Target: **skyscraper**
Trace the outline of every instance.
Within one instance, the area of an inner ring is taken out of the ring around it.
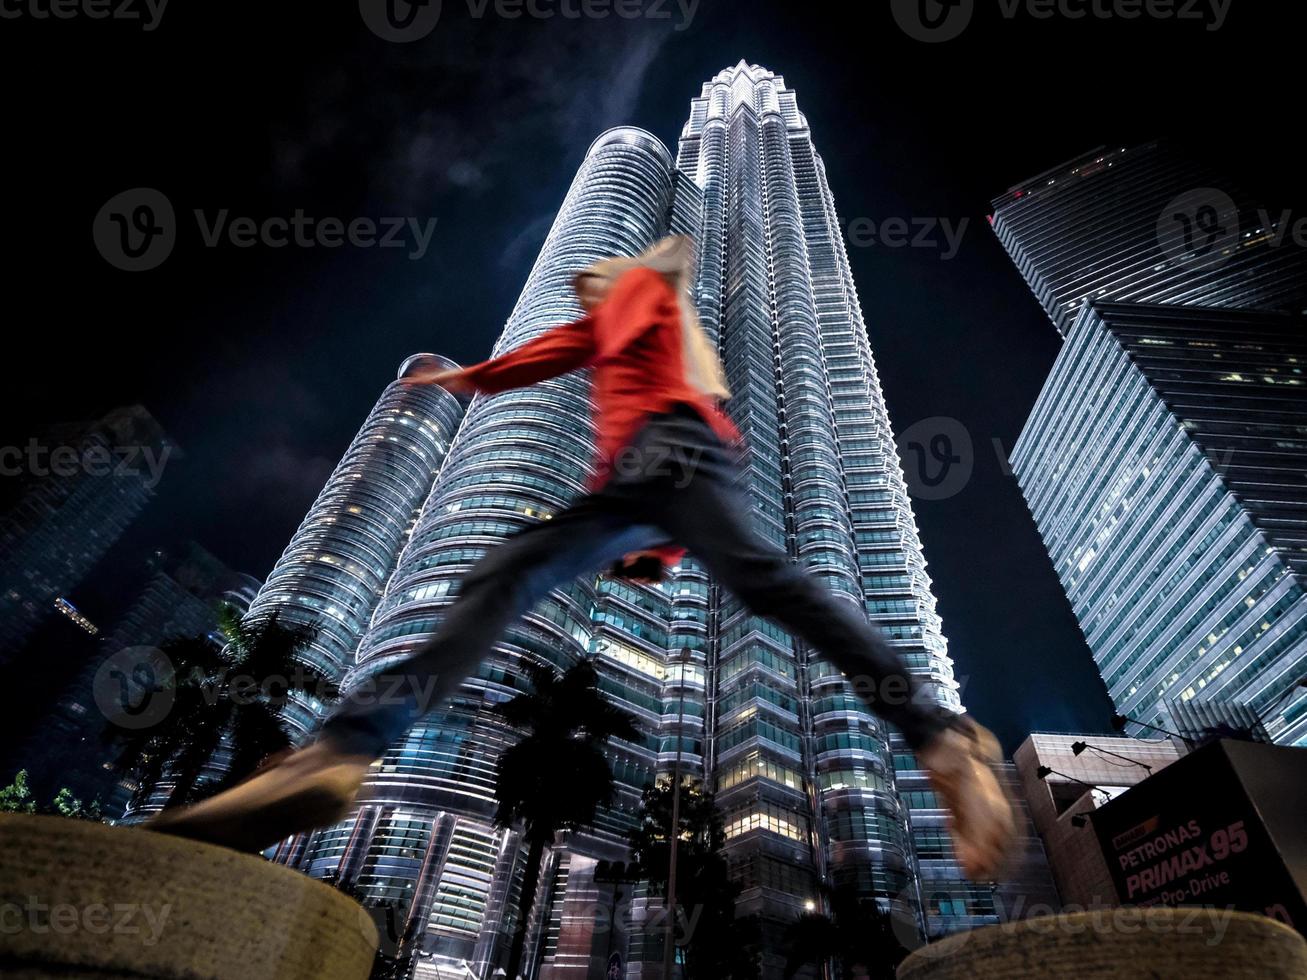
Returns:
[[[403,384],[410,370],[423,366],[454,367],[452,360],[423,352],[408,357],[382,393],[261,588],[241,605],[246,625],[276,616],[280,624],[308,626],[314,635],[299,657],[303,665],[337,685],[354,661],[355,651],[449,447],[464,411],[457,398],[437,386]],[[297,743],[317,728],[328,706],[311,692],[292,691],[280,715]],[[128,813],[137,820],[162,807],[172,790],[172,782],[163,780]],[[221,779],[230,767],[229,745],[225,742],[208,762],[204,779]]]
[[[79,584],[150,500],[167,462],[178,453],[156,420],[141,405],[117,408],[95,423],[57,426],[21,447],[7,447],[0,462],[7,476],[20,475],[26,484],[20,498],[0,521],[0,665],[14,656],[45,617],[55,610],[55,600]]]
[[[514,736],[492,709],[517,692],[525,659],[563,667],[591,658],[607,695],[637,718],[641,737],[609,747],[619,796],[587,832],[572,834],[548,856],[527,956],[544,977],[583,976],[613,951],[625,959],[625,977],[661,976],[662,935],[597,930],[595,908],[618,902],[612,886],[594,881],[597,860],[624,860],[642,788],[668,771],[680,750],[683,770],[706,778],[723,809],[731,874],[741,887],[740,912],[759,917],[765,977],[780,976],[784,927],[822,900],[822,885],[850,886],[896,910],[908,933],[940,932],[997,918],[990,887],[964,882],[948,843],[944,813],[907,746],[856,695],[870,693],[717,587],[691,558],[667,582],[654,588],[590,576],[552,594],[510,631],[450,706],[430,715],[387,752],[366,784],[355,815],[341,824],[283,845],[277,857],[348,888],[365,902],[395,906],[417,977],[463,968],[486,974],[503,958],[524,852],[516,833],[492,826],[495,760]],[[669,231],[695,235],[699,256],[696,298],[704,330],[719,347],[733,394],[729,409],[748,443],[743,460],[756,528],[883,628],[938,704],[960,710],[958,693],[825,171],[793,92],[771,71],[742,63],[715,76],[694,100],[675,158],[649,133],[627,127],[606,132],[589,147],[494,351],[502,353],[579,314],[570,277],[597,258],[638,252]],[[583,491],[592,452],[585,377],[573,375],[473,402],[358,651],[349,685],[429,639],[461,575],[496,541],[533,521],[545,520]],[[651,901],[638,884],[626,894],[637,924]]]
[[[111,767],[119,751],[101,738],[109,722],[97,706],[95,686],[99,669],[105,660],[131,647],[156,647],[168,639],[216,633],[220,603],[233,592],[259,583],[251,577],[235,573],[201,546],[190,541],[175,555],[162,551],[153,552],[146,564],[150,577],[112,628],[100,637],[88,662],[59,698],[55,708],[26,742],[21,762],[37,773],[59,773],[59,785],[68,787],[85,800],[100,798],[107,816],[118,817],[132,790],[114,786],[122,781]]]
[[[993,201],[992,227],[1060,334],[1066,336],[1082,309],[1092,302],[1155,303],[1307,312],[1307,251],[1294,242],[1289,216],[1262,208],[1203,161],[1164,141],[1132,147],[1101,147],[1018,184]]]
[[[749,447],[746,468],[758,531],[785,548],[839,596],[860,606],[885,631],[939,703],[960,708],[947,649],[825,170],[794,92],[774,73],[742,62],[712,79],[694,101],[679,147],[677,166],[704,190],[699,303],[702,321],[716,330],[733,394],[730,409]],[[944,834],[944,815],[906,746],[871,714],[838,671],[726,595],[716,596],[710,756],[727,822],[729,856],[745,889],[742,908],[773,924],[792,919],[821,879],[880,898],[933,932],[949,931],[952,919],[992,914],[988,889],[965,884],[947,846],[918,861],[912,837],[936,840]]]
[[[444,459],[464,410],[456,398],[438,387],[405,385],[402,380],[413,367],[434,363],[442,367],[457,367],[451,361],[433,354],[416,354],[403,361],[395,380],[387,386],[249,607],[248,617],[255,619],[277,615],[281,623],[309,626],[315,635],[302,657],[306,665],[337,684],[354,661],[354,653],[421,506]],[[298,741],[315,729],[325,709],[319,699],[295,694],[282,713]]]
[[[418,955],[417,976],[467,960],[481,970],[502,955],[524,857],[517,834],[492,827],[494,762],[514,734],[492,710],[515,693],[524,657],[563,668],[584,658],[596,657],[605,691],[639,718],[643,738],[611,750],[620,796],[580,847],[552,855],[542,882],[556,890],[552,901],[537,903],[543,915],[584,893],[598,857],[624,858],[624,833],[633,825],[641,790],[672,757],[678,684],[687,689],[686,728],[702,731],[709,623],[708,582],[688,563],[670,587],[653,589],[588,578],[554,593],[513,629],[448,709],[430,714],[387,753],[362,791],[354,819],[291,844],[279,857],[349,888],[367,904],[395,903]],[[514,392],[474,399],[358,651],[356,676],[364,676],[390,660],[406,655],[431,635],[457,581],[492,543],[533,521],[544,520],[582,492],[593,454],[586,378],[573,374]],[[691,232],[699,215],[698,189],[676,173],[669,153],[656,139],[639,130],[619,128],[596,139],[581,165],[495,351],[504,351],[581,314],[571,288],[571,275],[601,257],[638,252],[672,227]],[[693,652],[684,677],[668,675],[668,662],[686,646]],[[689,769],[701,772],[702,734],[687,743]]]
[[[1307,557],[1304,523],[1307,513],[1307,322],[1290,315],[1170,306],[1096,304],[1079,315],[1012,455],[1013,466],[1062,584],[1118,711],[1147,725],[1170,729],[1173,700],[1252,709],[1273,740],[1307,745],[1307,601],[1303,578]]]
[[[1307,303],[1307,250],[1295,241],[1286,216],[1259,206],[1201,160],[1164,141],[1130,149],[1102,148],[1017,185],[995,201],[992,227],[1066,341],[1012,456],[1013,468],[1117,709],[1146,724],[1170,727],[1177,703],[1205,703],[1205,715],[1241,718],[1262,714],[1272,737],[1294,743],[1307,736],[1298,682],[1306,666],[1297,632],[1303,542],[1303,401],[1298,320],[1250,311],[1302,312]]]

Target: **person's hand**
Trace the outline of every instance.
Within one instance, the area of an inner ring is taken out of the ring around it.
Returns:
[[[453,394],[472,395],[476,389],[467,378],[463,369],[437,369],[433,367],[417,367],[412,369],[401,379],[402,383],[411,385],[424,384],[436,384]]]

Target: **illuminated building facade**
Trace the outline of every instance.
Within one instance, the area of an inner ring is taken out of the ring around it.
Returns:
[[[903,740],[879,721],[833,667],[716,587],[691,558],[654,588],[589,576],[557,591],[513,627],[451,704],[430,715],[387,752],[364,787],[356,813],[340,825],[285,843],[275,857],[345,888],[366,904],[395,908],[408,969],[417,977],[492,975],[507,946],[525,849],[515,832],[492,826],[495,762],[513,736],[492,709],[518,692],[521,661],[545,662],[559,669],[592,658],[607,696],[637,717],[640,736],[609,746],[619,797],[588,832],[571,835],[547,857],[528,946],[528,974],[541,977],[582,977],[616,951],[628,978],[661,976],[662,935],[638,928],[652,904],[642,885],[626,886],[620,908],[612,884],[594,880],[598,860],[624,860],[642,788],[670,770],[679,747],[684,772],[707,779],[723,812],[731,873],[742,889],[739,912],[760,918],[764,977],[780,976],[784,928],[833,886],[852,886],[899,912],[909,940],[999,919],[991,886],[964,882],[947,838],[946,816]],[[630,127],[607,131],[587,151],[494,351],[502,353],[579,314],[570,278],[597,258],[637,253],[667,233],[692,233],[699,244],[696,300],[704,329],[720,350],[733,396],[728,408],[748,443],[743,460],[756,528],[883,628],[939,705],[962,710],[827,177],[793,93],[772,71],[741,63],[710,80],[694,100],[675,157],[652,135]],[[489,547],[530,522],[545,520],[583,492],[593,451],[585,375],[571,375],[472,402],[363,640],[346,686],[407,655],[432,635],[462,576]],[[633,929],[599,930],[595,908],[611,906]]]
[[[402,379],[416,366],[457,367],[449,360],[430,354],[417,354],[403,361],[396,378],[385,389],[248,609],[248,617],[255,620],[277,614],[281,623],[309,626],[315,635],[302,656],[305,664],[337,684],[354,661],[355,651],[444,458],[463,413],[458,399],[436,386],[403,384]],[[290,702],[282,713],[298,741],[318,726],[324,710],[321,702],[312,696]]]
[[[1307,565],[1307,341],[1303,319],[1285,314],[1172,306],[1096,304],[1078,316],[1012,455],[1013,466],[1050,556],[1118,712],[1147,725],[1172,728],[1173,701],[1251,710],[1271,738],[1283,744],[1307,745],[1307,602],[1303,578]]]
[[[153,416],[140,405],[115,409],[94,423],[56,426],[20,447],[6,447],[3,464],[7,476],[22,475],[25,487],[18,500],[0,519],[0,666],[12,660],[46,617],[56,612],[56,603],[79,584],[152,499],[155,486],[176,449]]]
[[[1183,751],[1175,740],[1160,738],[1146,740],[1117,736],[1032,733],[1012,756],[1021,791],[1041,840],[1062,901],[1070,910],[1118,905],[1116,891],[1096,835],[1087,819],[1095,809],[1181,757]]]
[[[1291,215],[1262,208],[1205,162],[1164,141],[1129,148],[1102,147],[1014,186],[993,202],[992,227],[1035,296],[1065,338],[1085,306],[1095,302],[1167,304],[1307,312],[1307,251],[1294,238]]]

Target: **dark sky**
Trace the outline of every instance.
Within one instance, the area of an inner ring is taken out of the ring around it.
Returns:
[[[1030,729],[1102,730],[1111,708],[1004,459],[1056,354],[1057,337],[985,224],[988,200],[1012,184],[1098,145],[1171,136],[1210,156],[1261,199],[1306,215],[1301,175],[1300,4],[1232,0],[1219,31],[1200,21],[1002,17],[1000,0],[977,0],[973,24],[958,40],[928,45],[906,36],[885,4],[702,1],[689,19],[672,3],[667,18],[504,18],[478,0],[445,0],[439,24],[424,40],[397,45],[370,33],[356,3],[190,3],[167,6],[152,31],[131,20],[18,16],[0,21],[0,75],[4,88],[6,367],[0,445],[22,445],[35,426],[140,401],[159,418],[187,455],[166,470],[157,502],[105,564],[100,580],[138,562],[144,546],[196,539],[234,567],[264,577],[373,401],[407,353],[430,349],[467,362],[484,358],[510,310],[548,225],[589,142],[608,125],[639,124],[673,145],[701,83],[742,58],[783,73],[809,120],[843,217],[970,220],[955,258],[930,249],[850,248],[854,272],[896,429],[936,415],[960,419],[976,446],[973,479],[950,499],[919,502],[916,512],[966,702],[1013,747]],[[406,249],[205,247],[192,211],[241,217],[436,218],[430,249],[415,261]],[[91,222],[111,196],[138,186],[162,190],[180,216],[177,248],[159,268],[134,274],[113,269],[94,248]],[[95,585],[75,597],[95,608]]]

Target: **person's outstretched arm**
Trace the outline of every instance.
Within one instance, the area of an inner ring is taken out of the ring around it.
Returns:
[[[404,379],[407,384],[436,383],[455,393],[485,392],[494,393],[525,386],[563,374],[583,366],[593,358],[595,351],[592,319],[587,316],[577,321],[555,328],[503,355],[463,369],[415,372]]]

